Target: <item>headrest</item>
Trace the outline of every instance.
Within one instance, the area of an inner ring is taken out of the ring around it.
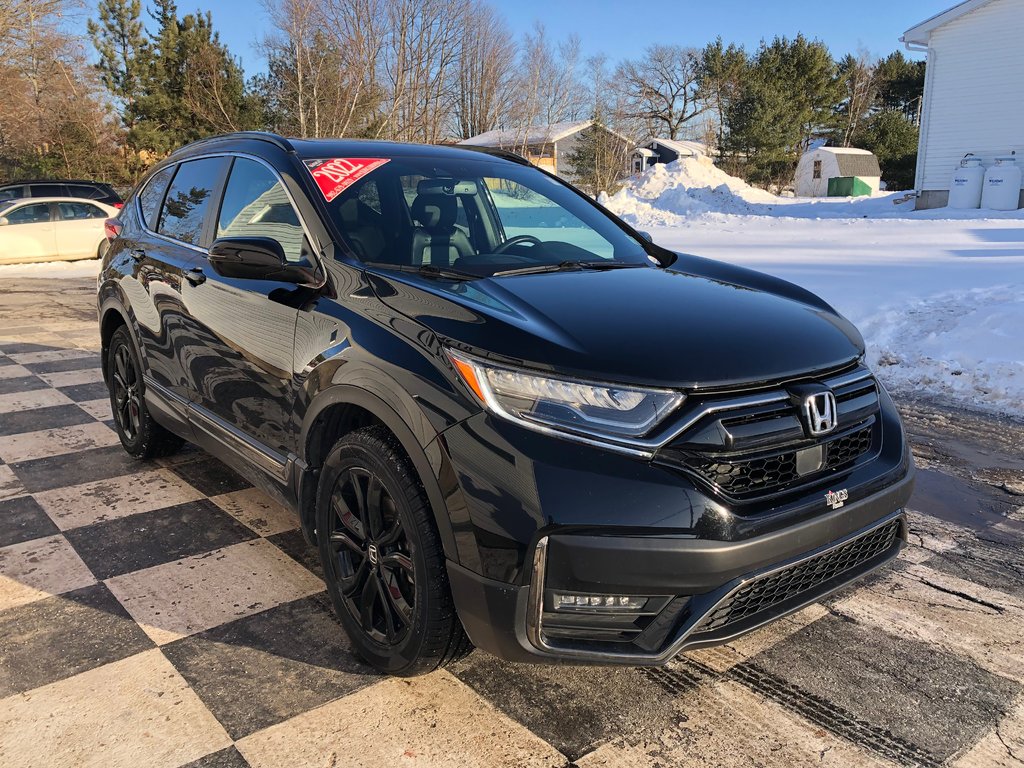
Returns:
[[[454,225],[458,215],[457,198],[453,195],[420,193],[415,199],[411,209],[412,218],[426,229],[431,230],[446,231],[451,230]]]

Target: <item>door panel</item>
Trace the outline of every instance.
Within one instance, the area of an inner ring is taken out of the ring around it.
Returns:
[[[298,313],[296,298],[304,289],[282,282],[226,278],[216,273],[208,263],[203,266],[205,281],[184,288],[185,304],[192,322],[197,343],[188,350],[187,363],[198,407],[285,457],[294,450],[294,437],[289,424],[294,395],[292,370],[295,326]],[[259,161],[236,157],[230,171],[215,223],[216,237],[259,236],[274,238],[281,243],[290,261],[308,263],[310,258],[299,218],[276,174]]]
[[[58,257],[54,228],[54,223],[51,219],[51,208],[49,203],[35,203],[18,206],[1,214],[8,219],[8,224],[0,228],[0,262],[15,263],[52,260]]]
[[[132,246],[132,256],[137,262],[135,273],[139,286],[148,299],[148,323],[138,316],[141,339],[152,379],[183,399],[189,400],[193,384],[186,367],[189,350],[198,344],[183,298],[183,291],[190,279],[206,260],[201,248],[203,224],[226,163],[223,157],[183,162],[177,167],[166,193],[162,192],[171,174],[157,173],[139,197],[148,227],[156,226],[161,235],[146,231]]]
[[[58,254],[63,259],[96,258],[98,254],[98,247],[104,236],[104,222],[108,214],[97,206],[88,203],[66,202],[57,202],[57,207],[60,218],[54,224]]]

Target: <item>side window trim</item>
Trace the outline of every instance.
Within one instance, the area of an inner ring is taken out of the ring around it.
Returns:
[[[214,228],[214,234],[222,203],[228,172],[237,158],[243,158],[255,161],[266,167],[282,185],[300,223],[314,259],[316,269],[323,270],[322,246],[318,238],[314,238],[290,190],[278,171],[270,163],[259,157],[239,152],[216,152],[183,159],[174,163],[175,168],[161,199],[159,213],[162,216],[164,202],[182,163],[189,161],[220,157],[224,157],[230,159],[214,190],[216,205],[210,205],[209,209],[215,209],[216,213],[211,219],[209,214],[204,223],[204,234],[211,223]],[[139,205],[139,194],[135,194],[136,216],[142,228],[147,234],[207,255],[208,248],[178,240],[149,228]],[[158,215],[157,229],[160,223]],[[147,184],[153,179],[152,175]]]
[[[159,226],[159,218],[162,213],[163,207],[167,192],[174,177],[177,172],[177,164],[173,164],[157,170],[151,174],[144,184],[134,196],[134,206],[136,215],[138,222],[143,230],[150,234],[162,237],[159,233],[149,227],[144,212],[141,207],[141,197],[144,191],[165,168],[172,167],[172,172],[167,184],[160,199],[156,209],[157,215],[157,226]]]

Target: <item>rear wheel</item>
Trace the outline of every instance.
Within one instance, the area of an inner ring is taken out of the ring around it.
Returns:
[[[123,447],[131,455],[137,458],[152,458],[169,455],[180,449],[184,441],[154,421],[146,406],[144,397],[145,393],[139,357],[127,326],[122,325],[114,333],[111,339],[107,362],[107,379],[115,427]]]
[[[385,673],[406,676],[424,674],[463,656],[472,649],[457,616],[449,588],[443,551],[428,502],[414,470],[389,432],[382,427],[370,427],[350,433],[336,444],[325,461],[318,490],[316,516],[317,542],[331,600],[358,656]]]

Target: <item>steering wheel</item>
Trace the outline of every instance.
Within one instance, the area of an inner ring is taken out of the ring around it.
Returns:
[[[542,245],[542,242],[538,238],[531,235],[519,235],[508,239],[495,250],[494,253],[499,254],[505,253],[507,249],[515,245],[528,242],[535,246]]]

